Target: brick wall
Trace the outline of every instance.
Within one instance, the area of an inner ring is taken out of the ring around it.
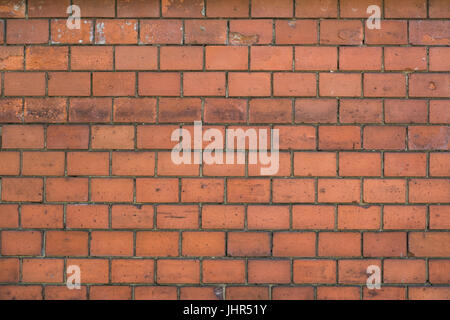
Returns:
[[[0,163],[1,187],[0,222],[0,299],[216,299],[223,296],[227,299],[450,299],[450,171],[449,136],[450,4],[448,0],[255,0],[53,0],[0,0],[1,140]],[[171,133],[178,128],[193,132],[194,121],[202,121],[205,129],[279,129],[279,171],[270,177],[259,174],[264,164],[175,164],[171,158]],[[370,291],[366,286],[368,266],[381,268],[382,289]],[[68,28],[66,10],[72,3],[81,9],[80,29]],[[67,289],[68,267],[75,265],[81,269],[81,289]],[[367,23],[369,5],[381,7],[381,29],[370,29]]]

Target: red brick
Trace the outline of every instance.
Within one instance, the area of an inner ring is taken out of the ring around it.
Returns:
[[[70,48],[71,52],[71,70],[113,70],[113,47],[105,46],[100,47],[90,46],[74,46]]]
[[[361,21],[355,20],[321,20],[320,25],[320,43],[323,44],[351,45],[361,45],[363,40],[363,27]]]
[[[401,203],[405,202],[406,194],[406,184],[404,180],[394,179],[365,179],[363,188],[364,190],[364,196],[363,194],[364,201],[371,203],[377,203],[381,202],[386,203]]]
[[[386,176],[426,176],[426,154],[412,153],[385,153],[384,164],[384,172]]]
[[[371,272],[367,272],[368,266],[378,266],[381,270],[381,261],[377,260],[338,260],[339,284],[366,284],[367,279],[371,274]]]
[[[291,257],[295,256],[302,257],[311,257],[315,256],[316,250],[316,235],[312,232],[301,232],[297,233],[285,232],[276,232],[273,236],[273,256],[282,257]]]
[[[286,206],[248,206],[247,211],[247,219],[248,229],[255,229],[259,230],[268,229],[288,229],[290,224],[289,221],[289,208]]]
[[[337,49],[334,47],[295,47],[295,70],[337,70]]]
[[[80,20],[80,29],[70,29],[66,27],[67,19],[55,19],[51,21],[51,44],[92,44],[94,40],[94,31],[93,21],[84,19]]]
[[[292,102],[286,99],[255,99],[250,101],[249,112],[249,123],[290,123],[292,118]]]
[[[156,47],[146,46],[118,46],[115,50],[115,66],[116,70],[153,70],[157,69],[157,60],[158,50]]]
[[[57,202],[88,201],[88,178],[63,178],[48,178],[46,181],[46,200],[50,202]],[[70,192],[66,191],[70,190]]]
[[[319,202],[359,202],[360,198],[360,181],[355,179],[320,179],[318,182],[318,198]]]
[[[109,214],[107,205],[94,205],[76,204],[71,205],[67,205],[66,210],[66,225],[68,228],[95,229],[108,228],[109,224]]]
[[[194,229],[198,228],[199,224],[199,209],[197,205],[159,205],[157,208],[157,227],[160,229]]]
[[[6,42],[9,44],[38,44],[47,43],[49,40],[49,25],[48,20],[34,19],[29,19],[25,20],[21,19],[12,19],[8,21],[6,32]]]
[[[363,241],[364,245],[363,249],[364,257],[405,257],[407,254],[407,244],[406,233],[402,232],[386,232],[380,233],[370,232],[366,232],[363,236]]]
[[[20,153],[18,152],[0,152],[0,175],[18,175],[20,171]]]
[[[137,178],[136,181],[136,202],[179,202],[178,187],[178,179],[174,178],[165,179],[145,178]]]
[[[450,74],[447,73],[443,74],[411,74],[409,81],[409,92],[411,97],[450,97],[450,90],[447,85],[450,79]]]
[[[449,64],[450,56],[450,48],[444,47],[433,47],[435,48],[430,48],[429,53],[429,59],[430,71],[450,71],[450,62]]]
[[[116,126],[92,126],[92,138],[91,142],[94,149],[134,149],[134,128],[131,126]]]
[[[264,0],[252,0],[251,15],[253,17],[293,17],[293,0],[280,0],[276,1]]]
[[[83,175],[89,176],[92,175],[109,175],[109,153],[105,152],[67,152],[67,171],[68,175],[74,175],[72,176]]]
[[[198,260],[157,260],[157,283],[169,283],[167,284],[175,283],[179,284],[180,283],[186,284],[191,283],[199,283],[200,279],[200,264]]]
[[[202,47],[196,46],[174,47],[176,46],[165,46],[160,48],[160,70],[203,70],[203,51]]]
[[[294,205],[292,209],[292,227],[295,229],[334,229],[335,219],[335,211],[333,206],[325,205]]]
[[[48,74],[48,96],[89,96],[91,93],[91,87],[90,74],[86,72],[52,72]]]
[[[184,25],[185,43],[188,44],[226,44],[227,30],[227,25],[226,21],[222,20],[186,20]]]
[[[207,4],[206,13],[208,17],[249,17],[249,1],[247,0],[241,1],[243,0],[229,0],[225,2],[218,0],[209,0]]]
[[[293,267],[293,279],[294,283],[307,284],[311,284],[336,283],[336,261],[330,260],[294,260]]]
[[[318,40],[318,25],[317,21],[313,20],[276,20],[275,25],[275,38],[277,44],[316,44]]]
[[[24,51],[21,46],[2,46],[0,49],[0,58],[2,59],[0,62],[0,70],[23,70],[23,63]]]
[[[409,27],[409,42],[414,45],[449,45],[450,41],[449,39],[450,21],[446,20],[440,20],[435,21],[427,20],[415,20],[410,22]]]
[[[364,97],[404,97],[406,93],[406,80],[404,74],[378,74],[364,74]]]
[[[19,216],[18,205],[12,204],[0,204],[0,228],[17,228],[19,225]]]
[[[408,296],[410,300],[446,300],[450,299],[450,290],[447,289],[449,288],[443,287],[412,287],[408,292]]]
[[[229,87],[229,96],[270,96],[270,73],[231,73],[228,75]]]
[[[382,62],[382,49],[378,47],[341,47],[339,51],[339,70],[381,70]]]
[[[376,230],[380,228],[381,214],[381,210],[379,206],[361,206],[340,205],[338,208],[338,229],[350,230],[355,229],[355,230],[362,229],[374,229]]]
[[[26,98],[24,106],[24,116],[25,122],[46,122],[51,123],[66,122],[67,118],[67,114],[66,111],[67,107],[67,103],[66,99],[62,98]]]
[[[131,287],[127,286],[91,286],[89,293],[90,300],[131,300]]]
[[[248,48],[244,47],[238,47],[216,46],[207,46],[205,50],[205,66],[207,70],[248,70]]]
[[[245,260],[203,260],[202,267],[202,278],[203,282],[208,283],[245,283]]]
[[[198,179],[182,179],[181,186],[181,202],[222,202],[224,195],[223,188],[224,190],[224,181],[221,179],[205,179],[202,178]]]
[[[250,55],[251,63],[251,70],[292,70],[292,57],[293,53],[291,47],[268,47],[256,46],[251,48],[251,57]]]
[[[5,96],[45,96],[45,74],[39,72],[29,73],[25,73],[9,72],[4,75],[4,92]]]
[[[255,20],[230,20],[229,37],[229,44],[234,45],[242,45],[263,44],[267,44],[272,43],[273,34],[272,30],[273,28],[273,24],[272,20],[260,19]]]
[[[24,259],[22,269],[23,277],[22,281],[27,282],[34,282],[57,283],[61,283],[63,280],[63,259]]]
[[[430,156],[430,162],[429,167],[431,177],[432,176],[439,176],[446,177],[450,176],[450,153],[431,153]]]
[[[21,123],[23,120],[23,99],[15,98],[3,98],[0,102],[0,123]]]
[[[91,200],[95,202],[125,202],[133,200],[133,187],[134,183],[132,179],[117,179],[103,178],[105,179],[98,178],[100,179],[91,179]]]
[[[450,106],[447,101],[443,100],[431,100],[430,103],[430,123],[450,123],[450,113],[446,111],[449,106]]]
[[[143,98],[139,99],[129,98],[118,98],[114,100],[114,122],[147,122],[151,123],[155,122],[156,116],[156,99],[150,98]]]
[[[272,292],[272,299],[275,300],[313,300],[314,298],[314,289],[311,287],[284,287],[278,286],[280,287],[273,287]]]
[[[298,17],[307,18],[311,17],[316,18],[328,18],[337,17],[337,12],[338,8],[337,4],[337,0],[322,0],[318,1],[310,0],[295,0],[296,7],[296,11],[295,16]]]
[[[367,14],[367,8],[371,5],[376,5],[381,8],[383,7],[382,0],[340,0],[340,18],[368,18],[371,14]]]
[[[146,73],[139,73],[139,96],[179,96],[180,94],[181,82],[179,73],[163,72],[154,72],[150,73],[144,72]],[[127,106],[123,106],[124,109]]]
[[[30,0],[28,3],[28,17],[60,17],[62,18],[67,17],[66,9],[71,5],[70,0],[64,0],[60,1],[56,0]]]
[[[98,19],[96,21],[95,44],[137,44],[138,38],[138,20],[122,19]]]
[[[449,274],[450,266],[450,260],[430,260],[429,263],[429,274],[430,282],[433,283],[440,283],[444,284],[449,282],[450,280],[450,272]]]
[[[381,176],[381,157],[379,153],[373,153],[351,152],[339,153],[339,176]]]
[[[154,231],[152,232],[138,232],[136,236],[136,256],[163,256],[167,257],[179,255],[179,232],[166,232]]]
[[[381,123],[383,119],[383,104],[381,100],[373,99],[366,99],[362,100],[358,99],[341,99],[340,101],[339,114],[341,123]]]
[[[385,11],[385,18],[427,18],[427,0],[386,0],[384,5]]]
[[[243,229],[244,225],[244,215],[245,215],[243,206],[219,205],[203,205],[202,208],[202,227],[206,229]]]
[[[291,278],[291,265],[289,260],[249,260],[248,263],[248,283],[289,283]]]
[[[402,287],[390,287],[384,286],[377,290],[372,290],[367,288],[363,288],[363,300],[405,300],[406,298],[406,288]]]
[[[204,9],[204,2],[201,0],[162,0],[162,17],[187,17],[189,18],[194,17],[202,17]]]
[[[360,287],[317,287],[317,299],[320,300],[360,300]]]
[[[396,126],[368,126],[364,128],[364,140],[363,138],[364,149],[374,149],[397,150],[395,149],[403,150],[405,147],[406,131],[404,127]]]
[[[112,99],[108,98],[70,98],[69,109],[69,122],[109,122],[111,118]]]
[[[134,290],[134,296],[136,300],[177,300],[177,287],[159,286],[136,286]]]
[[[384,206],[383,213],[383,229],[425,229],[426,221],[426,207],[422,206]]]
[[[43,182],[41,178],[3,178],[1,182],[2,182],[2,201],[22,201],[37,202],[41,202],[43,198]]]
[[[429,14],[430,18],[449,18],[450,16],[450,9],[447,4],[445,0],[430,0],[429,3]]]
[[[270,193],[269,182],[271,181],[260,179],[228,179],[227,191],[228,201],[231,202],[268,202],[270,197]]]
[[[171,159],[171,152],[159,152],[157,155],[158,159],[157,170],[157,175],[170,176],[197,176],[199,172],[199,164],[182,164],[178,165],[173,163]]]
[[[381,29],[368,29],[367,24],[365,27],[365,43],[371,45],[375,44],[392,45],[400,45],[408,43],[407,34],[407,22],[403,20],[382,20],[381,23],[382,26]]]
[[[444,126],[434,126],[430,127],[422,126],[409,126],[408,129],[408,146],[410,150],[448,150],[449,128]]]
[[[0,286],[0,298],[3,300],[42,300],[42,286],[37,285],[27,286],[19,285],[21,286],[9,285]]]
[[[350,257],[361,256],[361,234],[354,232],[323,232],[319,234],[318,247],[318,256],[337,256],[341,257],[343,256]]]
[[[140,43],[147,44],[181,44],[183,40],[182,37],[182,20],[171,20],[159,19],[157,20],[140,20]]]
[[[87,149],[89,142],[89,127],[81,125],[72,125],[68,126],[64,125],[52,125],[47,128],[47,148],[52,149]]]
[[[269,233],[253,232],[229,232],[227,240],[227,256],[270,256],[270,237]]]
[[[310,179],[277,179],[273,181],[273,196],[273,202],[278,203],[306,202],[314,202],[314,194],[315,184],[314,180]]]
[[[184,73],[183,78],[183,94],[186,96],[225,96],[226,90],[226,84],[225,73],[219,72],[210,72],[206,73],[202,72],[191,72],[189,73]]]
[[[6,149],[9,148],[43,148],[44,144],[44,131],[42,126],[38,125],[29,125],[25,126],[19,125],[7,125],[2,127],[2,148]]]
[[[22,175],[43,175],[41,176],[52,175],[56,176],[59,175],[64,175],[65,156],[63,152],[24,152],[22,156]]]
[[[448,257],[450,252],[450,234],[446,232],[411,232],[409,235],[409,250],[414,256],[419,257]]]
[[[337,101],[333,99],[297,99],[295,102],[295,121],[302,123],[336,123],[337,113]]]
[[[115,73],[104,72],[100,73],[94,73],[92,83],[93,81],[93,96],[130,96],[135,94],[135,85],[136,75],[131,72],[125,72]]]
[[[273,92],[274,96],[316,96],[316,75],[312,73],[275,73],[273,76]],[[268,86],[270,84],[260,84]],[[256,88],[252,88],[252,90],[256,90]],[[270,86],[268,89],[270,90]]]
[[[153,176],[155,171],[155,154],[152,152],[142,152],[138,153],[134,152],[113,152],[112,157],[112,175],[122,175],[131,176],[144,175]]]
[[[295,152],[294,155],[294,176],[336,176],[336,153],[328,153],[322,152],[318,153],[312,152]]]
[[[160,7],[158,1],[134,0],[132,1],[128,0],[118,0],[117,3],[117,17],[159,17]]]
[[[450,184],[450,181],[447,179],[414,179],[409,181],[409,201],[415,203],[421,203],[419,202],[428,203],[449,202],[450,194],[447,192]]]
[[[310,150],[316,148],[316,139],[315,128],[311,126],[278,126],[274,128],[279,130],[280,140],[280,149],[301,149]]]
[[[174,125],[159,125],[155,126],[151,125],[144,126],[137,126],[137,147],[141,149],[172,149],[177,143],[170,140],[171,136],[171,133],[179,127]]]
[[[0,275],[0,281],[5,283],[9,282],[11,283],[20,281],[19,280],[19,259],[13,258],[3,258],[1,259],[0,260],[0,265],[2,272]]]
[[[96,0],[95,2],[87,0],[74,0],[72,4],[78,5],[82,10],[82,15],[86,17],[114,17],[115,13],[114,14],[115,8],[115,4],[114,0]]]
[[[126,231],[92,231],[91,234],[90,251],[90,255],[95,256],[133,256],[133,233]]]
[[[426,123],[428,110],[427,109],[427,102],[423,100],[414,100],[410,99],[406,100],[396,100],[385,100],[385,121],[388,123]]]
[[[45,299],[48,300],[86,300],[87,298],[87,290],[85,286],[79,288],[81,289],[77,290],[72,290],[70,289],[66,286],[55,286],[47,285],[44,289]]]
[[[26,7],[26,2],[8,1],[6,1],[2,6],[0,9],[0,17],[5,18],[23,18],[25,17]]]
[[[68,66],[68,47],[54,47],[34,46],[32,47],[27,47],[25,50],[26,58],[26,62],[25,66],[27,70],[67,70]]]
[[[319,129],[319,149],[323,150],[338,149],[347,149],[351,150],[360,149],[361,145],[360,128],[356,126],[320,126]]]
[[[48,231],[46,234],[46,247],[45,251],[47,256],[86,256],[88,253],[88,232],[78,231]]]
[[[386,47],[384,52],[385,66],[385,70],[395,70],[410,71],[427,70],[427,56],[425,48],[417,47]]]
[[[146,259],[113,259],[111,263],[111,283],[154,283],[154,260]]]
[[[269,300],[269,294],[268,287],[260,287],[262,286],[254,287],[250,286],[242,287],[233,287],[227,286],[226,291],[227,299],[230,300]]]
[[[361,96],[361,74],[353,73],[342,73],[338,74],[328,73],[321,73],[319,79],[319,92],[320,96],[329,96],[336,97],[334,96],[349,97],[357,97]]]
[[[225,256],[225,234],[222,232],[183,232],[182,237],[182,256]]]
[[[160,98],[159,101],[159,122],[191,122],[196,121],[201,119],[201,100],[197,98]]]
[[[1,251],[2,255],[34,255],[38,256],[41,255],[42,245],[42,236],[41,232],[37,231],[9,231],[3,230],[1,233]]]
[[[247,118],[247,104],[246,100],[242,99],[235,99],[213,98],[205,98],[204,115],[204,122],[212,122],[214,123],[219,122],[234,123],[245,122]]]

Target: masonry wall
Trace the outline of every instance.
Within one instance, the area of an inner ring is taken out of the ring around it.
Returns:
[[[0,163],[1,187],[0,222],[0,299],[450,299],[450,155],[448,151],[450,108],[450,4],[449,0],[241,0],[53,0],[0,0],[1,140]],[[205,129],[280,129],[280,171],[270,176],[260,175],[261,164],[173,164],[171,133],[179,127],[193,132],[194,121],[202,121]],[[369,265],[381,268],[382,289],[370,291],[366,286]],[[371,4],[381,7],[381,29],[368,29],[366,10]],[[78,266],[81,271],[81,289],[67,289],[68,266]],[[73,4],[81,7],[80,29],[69,29],[67,7]]]

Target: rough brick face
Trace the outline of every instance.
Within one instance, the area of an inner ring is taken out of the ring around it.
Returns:
[[[449,151],[450,95],[450,6],[447,0],[42,0],[4,0],[0,6],[0,299],[255,299],[450,299],[450,155]],[[263,130],[279,130],[278,171],[263,175],[261,170],[269,167],[263,153],[250,149],[253,132],[258,143],[276,147],[275,131],[263,142]],[[243,163],[228,163],[223,152],[234,136],[227,136],[230,129],[248,133],[242,145]],[[81,289],[66,289],[66,268],[72,264],[81,268]],[[371,290],[365,286],[371,264],[382,270],[382,290]],[[81,10],[80,29],[67,28],[67,6],[78,5]],[[375,4],[381,8],[380,30],[368,27],[368,7]],[[195,120],[203,123],[203,134],[216,132],[197,144]],[[190,156],[190,149],[197,149],[190,163],[178,163],[175,156]],[[179,143],[190,147],[181,154],[174,147]],[[217,145],[213,153],[197,151]]]

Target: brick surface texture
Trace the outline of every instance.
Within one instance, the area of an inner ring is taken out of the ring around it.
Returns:
[[[450,164],[449,141],[450,101],[450,2],[444,0],[0,0],[1,139],[0,160],[1,192],[0,215],[0,299],[450,299]],[[263,163],[249,164],[250,150],[245,156],[246,164],[174,164],[170,153],[177,142],[171,140],[171,133],[178,128],[194,132],[194,121],[202,121],[205,129],[279,129],[280,151],[278,173],[267,176],[259,174]],[[382,288],[375,291],[366,287],[367,268],[373,264],[381,269]],[[81,289],[67,289],[68,267],[74,265],[81,267]],[[81,7],[80,29],[67,28],[67,9],[72,4]],[[381,7],[381,29],[370,29],[367,24],[369,5]]]

